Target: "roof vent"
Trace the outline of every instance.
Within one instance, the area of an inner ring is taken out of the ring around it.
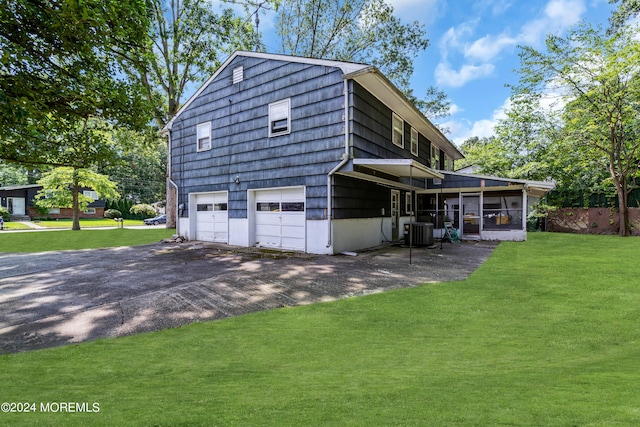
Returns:
[[[236,84],[242,81],[243,81],[243,66],[239,66],[239,67],[233,69],[233,84]]]

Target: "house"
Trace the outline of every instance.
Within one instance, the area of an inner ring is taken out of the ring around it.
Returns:
[[[404,224],[429,216],[431,210],[444,209],[444,200],[434,196],[435,183],[447,182],[456,160],[464,158],[458,149],[375,67],[361,64],[251,52],[235,52],[185,104],[161,131],[169,140],[169,179],[177,191],[178,233],[188,239],[221,242],[237,245],[288,249],[320,254],[331,254],[370,247],[402,238]],[[483,192],[473,187],[474,194]],[[438,219],[435,211],[430,218]]]
[[[44,216],[51,218],[73,218],[73,213],[71,208],[60,208],[50,209],[48,213],[44,215],[38,211],[34,204],[34,198],[43,186],[36,184],[28,185],[15,185],[0,187],[0,206],[7,208],[13,220],[27,220]],[[85,211],[80,214],[80,218],[102,218],[104,215],[105,201],[99,199],[95,191],[88,189],[84,189],[83,194],[93,198],[94,202],[90,203]]]

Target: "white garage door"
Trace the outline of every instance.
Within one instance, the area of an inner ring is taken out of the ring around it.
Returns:
[[[227,193],[207,193],[196,195],[195,201],[196,209],[196,240],[228,243],[228,198]]]
[[[305,251],[305,201],[304,188],[297,187],[293,188],[257,191],[255,199],[255,233],[257,246]]]

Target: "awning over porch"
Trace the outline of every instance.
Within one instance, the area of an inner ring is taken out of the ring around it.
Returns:
[[[393,188],[408,190],[412,189],[411,183],[407,184],[396,180],[400,178],[427,179],[437,178],[442,179],[444,176],[438,172],[412,159],[353,159],[350,166],[338,172],[340,174],[373,182]]]
[[[432,169],[412,159],[353,159],[353,164],[367,167],[371,169],[380,171],[394,176],[401,177],[426,178],[437,178],[442,179],[444,176]]]

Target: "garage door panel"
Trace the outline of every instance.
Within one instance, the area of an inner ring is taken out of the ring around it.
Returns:
[[[281,240],[281,248],[284,249],[301,250],[301,248],[304,248],[304,238],[296,239],[283,237]]]
[[[305,229],[306,225],[304,188],[285,188],[281,189],[255,191],[255,219],[256,243],[262,246],[305,251]]]
[[[209,193],[196,195],[196,240],[208,241],[228,243],[228,232],[227,193]]]

